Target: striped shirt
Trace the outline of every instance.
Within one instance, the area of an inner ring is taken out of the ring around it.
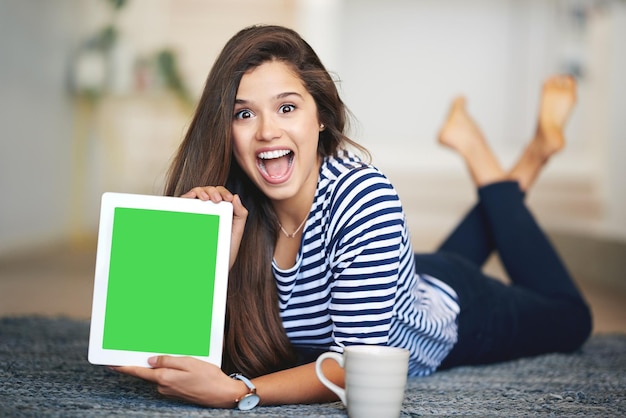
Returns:
[[[450,351],[457,338],[456,318],[459,311],[456,294],[450,287],[433,277],[416,274],[412,245],[403,210],[397,193],[386,177],[376,168],[361,161],[352,152],[340,151],[336,156],[326,157],[321,166],[316,194],[304,229],[301,246],[294,267],[282,270],[274,261],[273,270],[278,289],[280,313],[286,333],[294,345],[322,347],[341,352],[346,345],[361,344],[389,345],[406,348],[410,351],[409,375],[415,376],[431,374]]]

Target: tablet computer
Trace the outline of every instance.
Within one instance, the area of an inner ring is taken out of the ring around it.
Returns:
[[[184,198],[117,193],[104,193],[102,197],[96,261],[88,359],[90,363],[104,365],[133,365],[149,367],[147,360],[150,356],[164,354],[194,357],[221,366],[232,220],[232,204],[226,202],[216,203]]]

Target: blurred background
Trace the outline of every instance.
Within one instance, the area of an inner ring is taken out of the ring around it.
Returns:
[[[597,330],[626,329],[626,280],[622,274],[626,265],[626,166],[622,161],[626,154],[626,80],[626,0],[71,0],[0,0],[0,315],[39,314],[89,318],[100,196],[104,191],[161,194],[165,172],[189,122],[211,64],[226,41],[241,28],[256,23],[279,24],[294,28],[308,40],[337,79],[343,99],[356,117],[351,136],[371,150],[374,162],[392,179],[404,203],[416,250],[432,250],[473,202],[475,194],[460,158],[436,144],[436,136],[452,99],[459,94],[467,96],[469,108],[505,166],[510,166],[534,132],[542,79],[558,71],[573,74],[579,82],[579,101],[567,129],[568,147],[550,163],[529,196],[529,204],[558,247],[603,321]],[[489,267],[495,274],[502,272],[496,260]]]

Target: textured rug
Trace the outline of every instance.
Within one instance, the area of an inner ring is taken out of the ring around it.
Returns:
[[[132,417],[224,417],[229,416],[264,417],[346,417],[346,411],[340,403],[262,407],[247,412],[207,409],[163,398],[155,390],[153,386],[142,381],[114,373],[105,368],[91,365],[86,361],[89,324],[84,321],[32,317],[0,319],[0,417],[40,417],[44,416],[77,417],[127,416]],[[526,416],[530,415],[626,417],[626,335],[596,335],[591,338],[579,352],[567,355],[553,354],[493,365],[476,367],[464,367],[436,373],[428,378],[409,379],[401,416],[460,415],[491,416]]]

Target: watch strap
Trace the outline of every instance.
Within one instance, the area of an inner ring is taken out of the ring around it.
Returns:
[[[239,373],[234,373],[230,375],[231,378],[239,380],[243,382],[248,388],[251,394],[252,393],[256,393],[256,388],[252,382],[247,378],[241,374]]]
[[[234,400],[238,408],[246,410],[254,408],[260,400],[259,396],[256,392],[256,388],[251,380],[239,373],[233,373],[229,377],[242,381],[246,385],[249,391],[248,393]]]

